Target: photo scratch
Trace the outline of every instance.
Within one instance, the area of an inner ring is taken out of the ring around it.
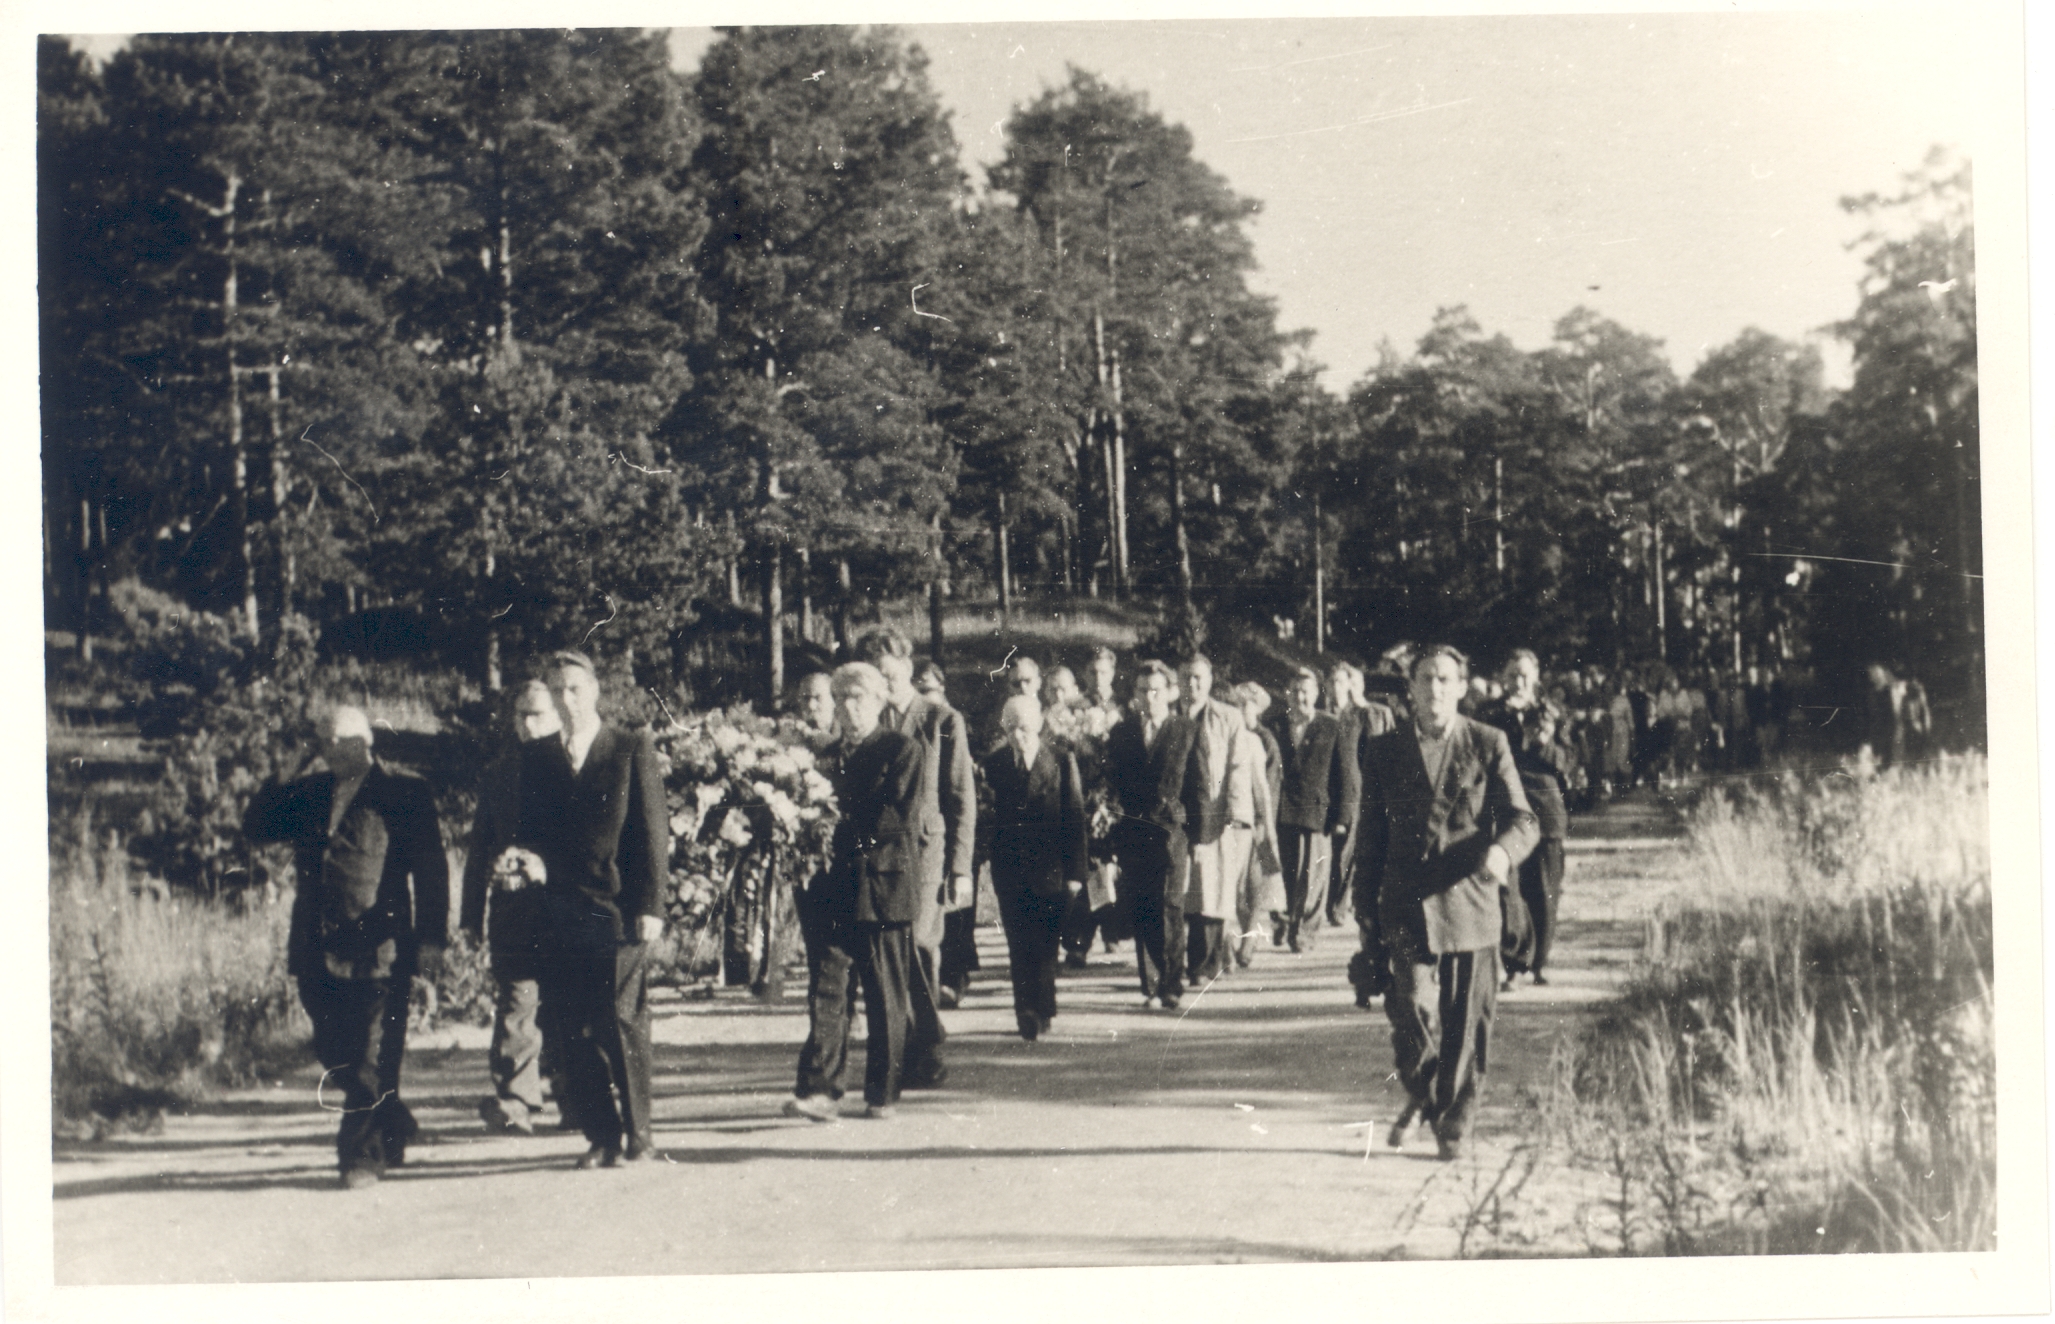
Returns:
[[[311,425],[299,440],[309,445],[330,461],[345,480],[358,490],[372,511],[375,525],[380,522],[380,516],[376,506],[365,489],[344,469],[336,458],[317,443],[311,441]]]

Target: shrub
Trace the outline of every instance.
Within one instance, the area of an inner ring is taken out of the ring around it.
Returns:
[[[1994,1242],[1995,1136],[1991,910],[1985,763],[1974,755],[1872,778],[1838,773],[1702,803],[1692,824],[1689,883],[1650,920],[1648,963],[1561,1063],[1553,1117],[1576,1151],[1616,1177],[1606,1220],[1621,1249],[1874,1250],[1988,1249]]]

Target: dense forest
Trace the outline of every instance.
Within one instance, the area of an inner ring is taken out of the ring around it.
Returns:
[[[1163,604],[1170,616],[1294,628],[1358,654],[1432,635],[1493,652],[1528,643],[1553,664],[1783,665],[1849,687],[1877,660],[1921,678],[1966,738],[1979,734],[1983,665],[1974,256],[1969,165],[1938,151],[1914,177],[1841,206],[1866,218],[1865,275],[1837,332],[1853,349],[1852,385],[1829,391],[1817,350],[1750,328],[1679,378],[1658,341],[1582,307],[1565,312],[1545,348],[1523,351],[1455,306],[1338,395],[1323,385],[1310,334],[1281,328],[1272,302],[1251,288],[1253,200],[1195,157],[1190,133],[1083,69],[1011,114],[1002,159],[971,179],[918,49],[888,28],[726,29],[691,74],[674,71],[663,33],[519,31],[140,36],[100,67],[55,37],[38,47],[39,314],[47,624],[83,651],[116,625],[116,586],[133,581],[230,620],[260,650],[318,629],[336,647],[398,617],[491,690],[529,649],[579,641],[690,703],[695,650],[717,633],[747,636],[757,696],[778,692],[791,640],[831,641],[882,601],[921,594],[943,599],[1071,593]]]

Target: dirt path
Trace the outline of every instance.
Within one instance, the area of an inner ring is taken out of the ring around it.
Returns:
[[[315,1070],[172,1117],[161,1135],[58,1148],[55,1159],[56,1282],[86,1284],[1321,1261],[1455,1256],[1462,1223],[1509,1153],[1517,1093],[1545,1068],[1550,1047],[1636,956],[1647,904],[1670,885],[1675,818],[1643,798],[1575,820],[1552,986],[1523,986],[1502,1000],[1490,1084],[1473,1154],[1455,1165],[1435,1162],[1430,1139],[1395,1154],[1380,1143],[1399,1102],[1383,1015],[1353,1009],[1338,940],[1305,957],[1265,950],[1250,971],[1221,980],[1177,1013],[1142,1012],[1126,953],[1062,977],[1056,1030],[1034,1045],[1014,1034],[999,931],[980,931],[984,968],[964,1009],[950,1014],[949,1088],[908,1096],[897,1120],[820,1126],[779,1117],[806,1024],[797,993],[770,1009],[728,993],[709,1002],[663,993],[657,1005],[656,1132],[668,1162],[620,1171],[572,1173],[578,1137],[488,1138],[472,1111],[485,1083],[484,1031],[460,1030],[415,1040],[405,1092],[425,1131],[407,1166],[367,1193],[342,1193],[335,1184],[331,1119],[313,1106]],[[343,1200],[376,1213],[340,1224],[331,1215]]]

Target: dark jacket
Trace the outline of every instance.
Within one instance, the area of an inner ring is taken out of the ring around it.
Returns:
[[[1358,761],[1343,747],[1341,726],[1331,715],[1313,714],[1296,745],[1291,739],[1288,715],[1278,721],[1275,734],[1283,775],[1277,801],[1277,826],[1330,834],[1353,821],[1362,789]]]
[[[1527,805],[1507,739],[1493,727],[1459,716],[1452,719],[1451,747],[1440,784],[1431,786],[1412,724],[1370,739],[1357,852],[1358,884],[1377,897],[1379,917],[1394,953],[1423,954],[1496,948],[1503,928],[1498,887],[1480,872],[1490,845],[1498,844],[1509,858],[1509,877],[1538,842],[1537,821]]]
[[[864,741],[847,751],[834,778],[839,812],[833,835],[829,867],[810,889],[809,909],[823,920],[846,923],[912,924],[919,915],[922,886],[917,826],[920,809],[921,752],[918,741],[881,725]]]
[[[493,761],[481,774],[478,801],[462,878],[459,918],[461,927],[475,938],[486,936],[488,902],[490,907],[490,949],[494,974],[510,980],[539,978],[541,942],[545,924],[542,886],[530,886],[514,891],[494,888],[492,873],[495,860],[512,845],[535,849],[536,829],[521,830],[521,750],[518,745]],[[555,735],[540,738],[556,742]]]
[[[1356,764],[1358,785],[1367,773],[1367,748],[1369,740],[1395,729],[1396,720],[1391,710],[1383,705],[1374,703],[1366,706],[1353,705],[1333,715],[1339,731],[1338,738],[1344,757]],[[1359,807],[1356,796],[1350,796],[1328,831],[1355,830]]]
[[[986,755],[981,767],[991,793],[992,817],[990,844],[993,885],[1000,892],[1023,890],[1048,898],[1063,894],[1066,882],[1084,882],[1089,862],[1089,842],[1078,769],[1071,753],[1054,751],[1046,742],[1039,747],[1033,764],[1024,771],[1011,745]]]
[[[1130,713],[1108,735],[1105,757],[1106,780],[1117,797],[1122,815],[1113,832],[1115,839],[1139,828],[1162,832],[1183,831],[1187,813],[1182,801],[1196,729],[1182,714],[1172,713],[1159,731],[1153,748],[1144,744],[1141,718]]]
[[[1565,798],[1570,772],[1576,765],[1576,751],[1567,743],[1568,723],[1560,707],[1544,697],[1526,709],[1515,709],[1502,698],[1482,706],[1476,718],[1501,731],[1508,738],[1530,807],[1537,816],[1541,838],[1560,840],[1568,835],[1568,814]],[[1541,739],[1545,713],[1554,718],[1554,730],[1548,740]]]
[[[352,979],[408,978],[414,972],[419,944],[445,945],[449,904],[447,860],[442,848],[432,795],[420,777],[389,771],[375,760],[361,781],[343,784],[339,806],[336,777],[325,771],[257,792],[246,811],[242,831],[253,842],[289,841],[295,849],[296,885],[287,946],[288,973],[295,977],[329,976]],[[357,893],[331,867],[348,843],[369,843],[369,853],[358,856],[371,867]]]
[[[547,872],[546,892],[555,931],[569,914],[591,920],[595,938],[610,935],[613,942],[638,942],[636,920],[643,915],[662,916],[667,901],[669,834],[663,786],[651,736],[604,723],[594,738],[582,767],[574,774],[561,736],[538,739],[520,747],[520,821],[524,845],[544,858]],[[556,930],[552,939],[568,939],[572,935]]]
[[[977,808],[973,760],[964,716],[948,705],[917,695],[901,710],[888,705],[880,724],[918,741],[921,756],[920,795],[916,842],[924,908],[916,942],[939,942],[941,934],[941,886],[946,878],[972,876]]]

